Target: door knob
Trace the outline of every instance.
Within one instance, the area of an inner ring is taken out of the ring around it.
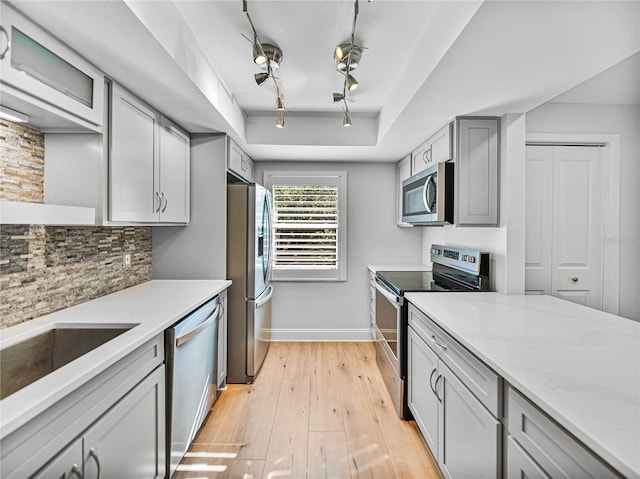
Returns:
[[[574,276],[574,277],[571,278],[572,283],[574,283],[574,284],[578,282],[579,280],[579,278]]]

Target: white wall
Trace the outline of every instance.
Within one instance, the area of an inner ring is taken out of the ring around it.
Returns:
[[[525,163],[524,146],[524,137],[525,133],[524,116],[520,114],[508,114],[501,117],[499,173],[500,177],[499,208],[499,227],[458,227],[451,225],[440,227],[422,227],[422,252],[423,264],[430,265],[430,249],[432,244],[452,245],[474,248],[490,254],[490,284],[492,290],[507,294],[524,294],[524,167]]]
[[[333,170],[343,170],[348,172],[347,221],[347,281],[331,283],[305,282],[279,282],[274,284],[272,318],[273,338],[278,339],[311,340],[370,340],[369,288],[367,264],[421,264],[421,231],[417,228],[396,228],[396,164],[379,163],[291,162],[256,162],[256,180],[262,182],[263,172],[267,170]]]
[[[526,133],[583,133],[616,134],[620,135],[620,233],[618,237],[605,239],[619,243],[620,248],[619,297],[619,315],[640,321],[640,282],[638,275],[640,264],[640,105],[630,105],[560,103],[547,103],[527,113],[526,118]]]

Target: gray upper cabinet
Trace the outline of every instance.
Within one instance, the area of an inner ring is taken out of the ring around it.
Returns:
[[[426,141],[414,150],[411,155],[411,175],[415,175],[434,164],[447,161],[452,158],[451,130],[452,124],[447,124],[439,130]]]
[[[29,115],[31,119],[31,124],[44,130],[72,128],[74,124],[95,131],[102,131],[104,103],[103,99],[104,77],[103,73],[58,40],[8,6],[6,2],[2,2],[0,20],[3,29],[0,33],[0,46],[5,52],[0,62],[2,73],[0,84],[3,105]],[[51,119],[52,114],[63,121],[59,122]]]
[[[397,213],[396,224],[400,227],[411,227],[411,225],[402,221],[402,207],[403,197],[402,182],[411,176],[411,164],[412,156],[411,153],[397,163],[397,177],[396,181],[397,189]]]
[[[499,146],[499,118],[490,118],[460,117],[455,120],[455,141],[454,151],[456,184],[455,193],[455,224],[461,226],[498,226],[498,180]]]
[[[155,110],[113,82],[111,98],[109,165],[109,220],[115,222],[168,223],[187,223],[189,218],[189,136]]]
[[[249,182],[255,182],[254,164],[253,160],[230,138],[228,138],[227,164],[227,168],[237,176]]]
[[[163,202],[160,212],[160,222],[185,223],[189,221],[190,201],[190,138],[173,123],[165,117],[161,117],[160,134],[160,182],[159,186],[160,198]]]

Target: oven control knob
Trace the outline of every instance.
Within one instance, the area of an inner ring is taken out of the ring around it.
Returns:
[[[476,262],[476,258],[473,256],[469,256],[467,261],[471,263],[475,263]]]
[[[466,262],[467,260],[468,262],[468,257],[469,259],[468,255],[463,255],[462,257],[462,261]]]
[[[432,248],[431,250],[431,254],[436,255],[440,254],[440,250],[438,249]]]

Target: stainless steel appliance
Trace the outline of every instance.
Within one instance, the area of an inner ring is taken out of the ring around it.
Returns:
[[[233,282],[228,291],[228,364],[227,383],[251,383],[258,373],[269,348],[271,324],[271,299],[273,292],[271,281],[272,244],[271,193],[259,184],[228,184],[227,189],[227,277]]]
[[[442,162],[434,165],[402,182],[402,222],[418,225],[442,225],[454,222],[454,164],[450,162]]]
[[[407,360],[406,354],[408,327],[408,306],[404,298],[405,292],[432,292],[489,291],[489,255],[472,249],[448,246],[432,245],[431,251],[432,271],[376,271],[376,318],[375,333],[376,361],[400,418],[407,419],[411,417],[406,402],[406,382]]]
[[[217,397],[217,360],[218,324],[222,313],[219,298],[216,296],[170,328],[166,330],[165,339],[167,382],[166,434],[167,442],[167,478],[172,476]]]

